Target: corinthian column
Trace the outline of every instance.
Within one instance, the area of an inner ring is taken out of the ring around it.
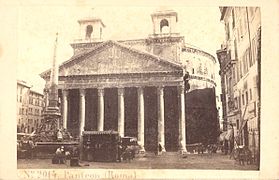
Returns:
[[[98,125],[97,130],[99,131],[103,131],[104,129],[104,89],[98,89],[98,120],[97,127]]]
[[[124,106],[124,88],[118,88],[118,131],[120,136],[123,137],[124,137],[124,111],[125,113]]]
[[[80,129],[79,134],[81,137],[83,130],[84,132],[85,122],[85,89],[80,89],[80,111],[79,115],[80,125]]]
[[[164,91],[163,87],[158,87],[157,91],[158,107],[158,144],[160,144],[162,148],[162,152],[163,152],[167,151],[165,149],[165,142],[164,125]]]
[[[63,128],[66,129],[67,129],[67,123],[68,117],[67,119],[68,111],[68,97],[69,91],[66,89],[65,88],[62,92],[63,94],[63,98],[62,96],[63,100]]]
[[[137,89],[138,97],[138,143],[140,147],[140,152],[145,152],[144,143],[144,96],[143,89],[144,88],[140,87]]]
[[[187,152],[186,147],[186,138],[185,121],[185,99],[184,90],[184,86],[179,86],[178,89],[179,105],[178,103],[179,111],[179,151],[182,155],[183,154]]]

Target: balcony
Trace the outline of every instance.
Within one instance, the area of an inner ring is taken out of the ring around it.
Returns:
[[[232,59],[231,55],[231,51],[227,51],[226,49],[220,49],[222,50],[217,50],[217,57],[219,61],[221,72],[226,72],[227,70],[228,69],[234,64],[236,63],[236,59]]]

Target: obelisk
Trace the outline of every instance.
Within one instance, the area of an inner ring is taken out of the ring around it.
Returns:
[[[45,122],[49,122],[51,127],[50,126],[51,130],[56,130],[58,129],[60,125],[61,113],[59,108],[58,89],[58,78],[59,74],[58,69],[59,68],[57,63],[56,56],[56,52],[58,41],[58,33],[56,33],[56,37],[54,45],[54,52],[52,65],[50,79],[49,84],[49,88],[48,93],[49,91],[48,97],[48,101],[46,109],[44,114],[45,120]]]

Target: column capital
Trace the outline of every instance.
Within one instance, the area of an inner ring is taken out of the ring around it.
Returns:
[[[98,88],[98,96],[104,96],[104,88]]]
[[[164,95],[164,86],[159,86],[158,88],[157,86],[157,91],[158,95]]]
[[[84,89],[79,89],[80,95],[82,97],[84,97],[86,92],[86,90]]]
[[[68,96],[69,92],[69,90],[67,89],[63,89],[62,92],[63,96]]]
[[[125,88],[121,87],[119,88],[118,89],[118,96],[123,96],[125,91]]]
[[[184,85],[179,85],[181,86],[177,86],[178,90],[178,94],[181,95],[179,94],[184,94],[185,90],[185,89]]]
[[[138,88],[137,86],[137,90],[138,94],[143,93],[144,89],[144,87],[139,86]]]

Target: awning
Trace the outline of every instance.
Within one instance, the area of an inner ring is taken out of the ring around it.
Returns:
[[[246,120],[243,120],[239,130],[238,134],[240,134],[248,120],[249,119],[244,119]]]
[[[241,123],[238,133],[238,137],[239,135],[247,122],[249,118],[244,119],[245,115],[247,110],[248,104],[247,104],[244,111],[243,115],[241,117]]]

